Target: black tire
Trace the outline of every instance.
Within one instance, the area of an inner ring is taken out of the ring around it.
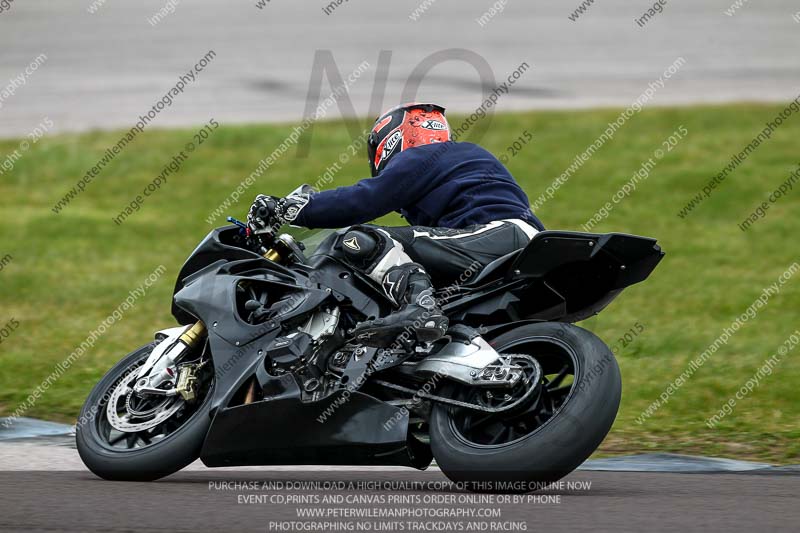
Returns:
[[[104,479],[118,481],[152,481],[169,475],[187,466],[199,457],[201,447],[211,422],[209,414],[213,389],[208,391],[197,410],[178,428],[161,440],[145,447],[121,451],[109,446],[100,434],[98,417],[106,417],[105,407],[98,410],[96,406],[101,405],[104,397],[114,384],[124,376],[127,370],[145,360],[155,345],[150,343],[127,355],[108,372],[93,389],[82,408],[76,429],[76,443],[79,454],[85,465],[95,474]]]
[[[466,485],[473,490],[528,491],[562,478],[581,464],[595,451],[610,430],[618,410],[621,394],[621,379],[617,362],[608,347],[595,334],[574,325],[557,323],[538,323],[520,326],[489,341],[500,353],[519,353],[532,356],[541,363],[544,376],[557,367],[552,363],[564,355],[573,361],[574,380],[562,403],[551,417],[528,434],[504,444],[493,445],[477,444],[464,438],[456,427],[457,409],[436,403],[431,416],[430,435],[432,450],[437,463],[448,478],[456,482],[482,482],[478,485]],[[447,397],[455,397],[467,386],[449,383],[439,392]]]

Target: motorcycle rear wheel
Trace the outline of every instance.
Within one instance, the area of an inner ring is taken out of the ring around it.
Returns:
[[[527,492],[562,478],[583,463],[597,448],[610,430],[618,410],[621,394],[621,379],[617,362],[608,347],[592,333],[572,324],[554,323],[537,323],[520,326],[489,341],[500,354],[523,354],[535,358],[542,367],[540,389],[525,405],[494,415],[439,403],[434,405],[430,426],[431,447],[437,463],[447,477],[456,482],[466,482],[466,487],[476,491],[506,492]],[[480,397],[498,407],[498,389],[486,395],[487,390],[449,382],[439,394],[475,404]],[[505,401],[510,405],[517,397],[506,397]]]

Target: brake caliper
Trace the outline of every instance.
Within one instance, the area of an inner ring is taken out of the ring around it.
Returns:
[[[175,388],[177,393],[181,395],[186,402],[192,402],[196,397],[197,376],[196,375],[197,365],[185,365],[180,368],[176,386]]]

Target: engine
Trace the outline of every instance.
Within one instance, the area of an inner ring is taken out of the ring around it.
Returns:
[[[301,327],[276,338],[267,346],[264,364],[267,373],[273,376],[292,374],[304,392],[317,397],[323,392],[327,381],[325,377],[328,357],[331,351],[327,346],[339,344],[337,337],[337,328],[341,312],[338,307],[316,311]],[[330,385],[338,385],[338,379],[334,382]]]

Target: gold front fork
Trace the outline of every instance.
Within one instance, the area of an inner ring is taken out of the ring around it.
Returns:
[[[184,365],[180,367],[180,372],[176,381],[176,390],[186,402],[193,402],[196,398],[197,370],[206,363],[202,362],[200,364]],[[205,338],[207,331],[205,326],[202,321],[198,321],[179,337],[179,341],[186,345],[188,350],[192,349]]]
[[[269,250],[262,256],[265,258],[271,261],[276,262],[280,262],[281,258],[281,256],[279,252],[274,248],[273,248]]]
[[[198,321],[193,326],[180,336],[179,340],[190,348],[195,347],[198,341],[199,341],[206,335],[207,331],[205,326],[202,321]]]

